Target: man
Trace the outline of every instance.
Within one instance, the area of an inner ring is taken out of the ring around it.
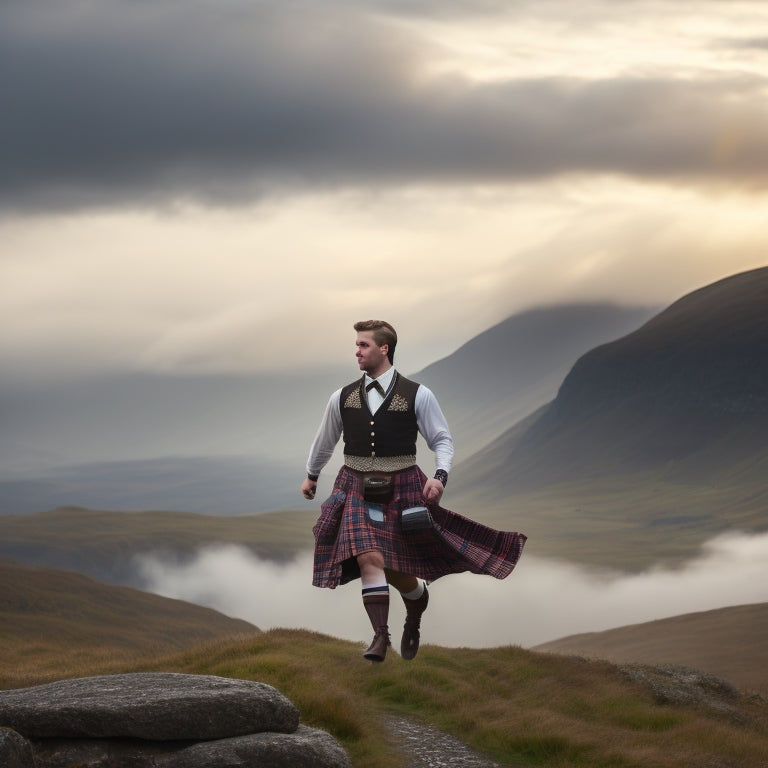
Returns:
[[[305,499],[314,499],[318,478],[343,434],[344,464],[336,478],[332,494],[321,506],[321,514],[313,530],[315,538],[314,586],[333,588],[360,577],[364,607],[374,630],[374,638],[363,656],[374,662],[384,661],[390,641],[388,624],[390,584],[401,593],[407,612],[400,648],[402,659],[413,660],[419,648],[421,618],[430,600],[426,583],[449,573],[469,571],[504,578],[513,570],[527,537],[520,533],[495,531],[439,506],[453,461],[453,442],[446,420],[431,390],[404,377],[393,366],[397,335],[393,327],[385,321],[371,320],[356,323],[356,358],[363,376],[332,394],[309,454],[306,478],[300,488]],[[428,479],[416,464],[416,439],[419,432],[435,455],[436,472]],[[406,519],[420,519],[425,525],[413,531]]]

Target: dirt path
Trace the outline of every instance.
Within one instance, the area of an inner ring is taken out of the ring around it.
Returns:
[[[439,730],[399,717],[391,716],[386,719],[386,724],[395,741],[409,757],[408,768],[501,768],[501,764],[495,762],[475,751],[456,738]]]

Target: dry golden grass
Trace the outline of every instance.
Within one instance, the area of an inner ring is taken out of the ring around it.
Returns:
[[[330,731],[345,746],[357,768],[399,768],[403,759],[381,723],[384,713],[397,713],[447,730],[504,765],[562,768],[666,768],[700,765],[764,768],[768,745],[768,704],[762,698],[727,699],[725,711],[703,706],[659,704],[646,684],[631,681],[610,663],[527,651],[514,646],[494,649],[448,649],[426,645],[413,662],[404,662],[394,654],[383,664],[374,666],[362,659],[360,645],[301,630],[273,630],[246,638],[207,643],[173,654],[114,662],[99,657],[83,658],[76,647],[63,644],[57,650],[37,648],[42,674],[28,664],[29,681],[16,673],[10,681],[7,661],[0,663],[0,680],[15,687],[48,679],[125,671],[170,671],[258,680],[274,685],[300,708],[303,723]]]
[[[70,670],[95,665],[105,669],[116,669],[156,655],[190,647],[212,639],[243,637],[260,631],[249,623],[194,604],[162,597],[126,587],[105,585],[77,573],[0,562],[0,646],[3,650],[0,668],[0,685],[6,687],[59,675],[72,676]]]
[[[0,687],[19,687],[62,678],[129,671],[172,671],[221,675],[270,682],[298,705],[305,723],[328,730],[342,742],[358,768],[398,768],[403,760],[382,724],[383,714],[396,713],[431,724],[455,735],[504,765],[556,768],[669,768],[695,765],[734,768],[765,768],[768,751],[768,706],[760,696],[724,701],[720,711],[707,706],[659,703],[649,685],[629,679],[611,663],[526,651],[516,647],[474,650],[424,646],[415,662],[405,663],[394,654],[383,665],[373,666],[361,659],[362,646],[307,631],[275,630],[265,633],[202,608],[120,587],[108,587],[74,573],[35,577],[39,569],[8,565],[0,574],[4,588],[0,591]],[[205,540],[217,519],[193,516],[120,514],[120,518],[79,511],[80,534],[92,528],[90,541],[110,552],[121,546],[120,535],[128,536],[131,549],[166,525],[169,542],[186,531],[192,540]],[[69,553],[77,551],[77,536],[64,530],[71,516],[60,513],[37,521],[47,529],[39,533],[53,547],[57,536],[46,528],[50,520],[62,525],[60,547]],[[288,542],[292,525],[270,515],[273,532],[260,527],[259,547],[270,547],[270,537]],[[254,520],[232,521],[228,535],[254,536]],[[119,523],[118,534],[108,528]]]

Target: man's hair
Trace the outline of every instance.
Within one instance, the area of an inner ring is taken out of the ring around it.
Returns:
[[[388,351],[387,355],[391,364],[393,364],[395,348],[397,343],[397,334],[393,326],[386,321],[378,320],[364,320],[354,324],[354,330],[358,332],[365,331],[372,331],[375,343],[379,346],[386,344],[388,345]]]

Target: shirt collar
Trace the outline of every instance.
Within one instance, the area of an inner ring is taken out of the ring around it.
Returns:
[[[364,379],[364,385],[366,386],[373,381],[377,381],[381,386],[386,394],[391,384],[396,371],[394,367],[390,367],[388,370],[376,379],[371,378],[366,372]]]

